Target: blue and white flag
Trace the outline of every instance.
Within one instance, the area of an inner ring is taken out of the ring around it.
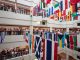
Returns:
[[[40,59],[41,55],[40,57],[41,47],[41,40],[42,40],[40,36],[38,35],[36,35],[35,38],[35,56],[36,56],[38,60],[40,60]]]

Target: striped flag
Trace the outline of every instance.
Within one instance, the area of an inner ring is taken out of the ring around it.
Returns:
[[[41,54],[40,56],[41,50],[41,40],[42,40],[40,36],[38,35],[36,35],[35,38],[35,55],[38,60],[41,60]]]

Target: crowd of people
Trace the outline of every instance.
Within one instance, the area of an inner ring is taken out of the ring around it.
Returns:
[[[23,29],[21,28],[5,28],[1,27],[0,30],[0,34],[3,33],[6,35],[23,35]]]
[[[29,15],[30,14],[30,10],[24,8],[18,7],[13,6],[8,4],[2,3],[0,3],[0,10],[8,11],[17,13]]]
[[[4,60],[12,58],[17,57],[24,55],[27,55],[29,53],[29,49],[27,48],[23,48],[15,47],[17,48],[3,50],[0,52],[0,60]]]

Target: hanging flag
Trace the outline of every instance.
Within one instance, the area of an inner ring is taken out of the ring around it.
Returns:
[[[80,34],[78,34],[77,37],[77,47],[80,48]]]
[[[75,35],[73,36],[74,44],[74,50],[77,50],[77,35]]]
[[[48,39],[47,38],[47,42],[46,51],[46,60],[51,60],[52,56],[52,41]]]
[[[57,3],[54,5],[54,9],[55,8],[59,7],[59,3]]]
[[[35,42],[34,38],[34,34],[32,37],[32,53],[34,53],[34,48],[35,50],[34,46]]]
[[[66,34],[65,36],[65,40],[67,40],[67,43],[65,42],[67,46],[67,48],[70,48],[70,45],[69,34]]]
[[[45,60],[45,46],[46,48],[45,43],[45,39],[43,37],[41,42],[42,46],[42,53],[43,55],[42,60]]]
[[[59,33],[58,38],[58,43],[60,47],[61,49],[62,47],[62,38],[64,38],[62,34],[61,36]]]
[[[49,4],[51,1],[52,0],[46,0],[46,4]]]
[[[72,16],[75,17],[79,15],[75,12],[76,13],[72,13]]]
[[[60,4],[60,9],[62,12],[63,8],[63,1],[61,1]]]
[[[67,10],[65,8],[65,0],[63,0],[63,10]]]
[[[43,2],[40,2],[40,10],[44,9],[43,8]]]
[[[63,49],[65,45],[64,41],[65,43],[65,36],[63,34],[62,41],[62,47]]]
[[[69,8],[68,7],[68,0],[65,0],[65,9]]]
[[[38,3],[38,12],[40,12],[40,3]]]
[[[50,32],[48,32],[47,31],[46,36],[47,34],[46,39],[47,37],[46,42],[46,60],[51,60],[52,58],[52,42],[51,38],[52,36]],[[51,37],[50,38],[50,36],[51,36]]]
[[[71,4],[70,7],[70,11],[72,15],[73,11],[72,9],[73,9]]]
[[[5,38],[5,32],[0,32],[0,43],[4,43],[3,42]]]
[[[74,47],[73,36],[71,35],[69,36],[70,44],[70,49],[74,49]]]
[[[52,35],[54,36],[54,60],[58,60],[57,59],[58,54],[57,56],[58,53],[58,42],[57,38],[58,40],[57,34]]]
[[[51,12],[50,11],[50,7],[48,13],[49,17]]]
[[[53,15],[54,11],[54,10],[52,6],[51,11]]]
[[[35,38],[35,55],[38,60],[42,59],[41,58],[40,54],[41,52],[41,37],[38,35],[36,35]]]

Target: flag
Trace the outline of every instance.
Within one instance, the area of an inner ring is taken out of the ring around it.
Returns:
[[[5,32],[0,32],[0,43],[4,43],[3,42],[5,38]]]
[[[43,8],[43,2],[40,2],[40,10],[44,9]]]
[[[47,31],[46,36],[47,34],[46,39],[47,37],[46,42],[46,60],[51,60],[52,58],[52,42],[51,38],[52,36],[50,32],[48,32]]]
[[[63,0],[63,10],[67,10],[65,8],[65,0]]]
[[[73,36],[74,46],[74,50],[77,50],[77,35],[75,35]]]
[[[60,35],[59,33],[58,38],[58,44],[60,47],[61,49],[62,47],[62,41],[63,35]]]
[[[74,49],[74,47],[73,36],[71,35],[69,35],[70,45],[70,49]]]
[[[42,53],[43,55],[42,60],[45,60],[45,46],[46,48],[45,43],[45,39],[43,37],[41,43],[42,44],[41,48],[42,46]]]
[[[59,7],[59,3],[57,3],[54,5],[54,9],[55,8]]]
[[[52,6],[52,15],[54,12],[54,8]]]
[[[40,36],[38,35],[36,35],[35,38],[35,55],[38,60],[40,60],[41,56],[40,57],[41,47],[41,40],[42,40]]]
[[[58,40],[57,34],[54,34],[54,60],[57,60],[57,56],[58,50],[58,43],[57,40],[58,42],[57,38]]]
[[[50,11],[50,7],[48,13],[49,17],[51,12]]]
[[[52,41],[48,39],[47,38],[47,42],[46,45],[47,43],[46,50],[46,60],[52,60]]]
[[[80,48],[80,34],[78,34],[77,37],[77,47]]]
[[[64,41],[65,43],[65,36],[63,34],[62,41],[62,47],[63,49],[65,45]]]
[[[35,41],[34,38],[34,34],[32,37],[32,53],[34,53],[34,45]]]
[[[60,4],[60,9],[62,12],[63,8],[63,1],[61,1]]]
[[[73,9],[71,4],[70,7],[71,15],[73,11],[72,9]]]
[[[51,1],[52,0],[46,0],[46,4],[49,4]]]
[[[38,12],[40,12],[40,3],[38,3]]]
[[[65,0],[65,9],[69,8],[68,7],[68,0]]]
[[[70,48],[70,43],[69,38],[69,34],[66,34],[65,36],[65,40],[67,40],[67,44],[66,42],[67,48]]]

